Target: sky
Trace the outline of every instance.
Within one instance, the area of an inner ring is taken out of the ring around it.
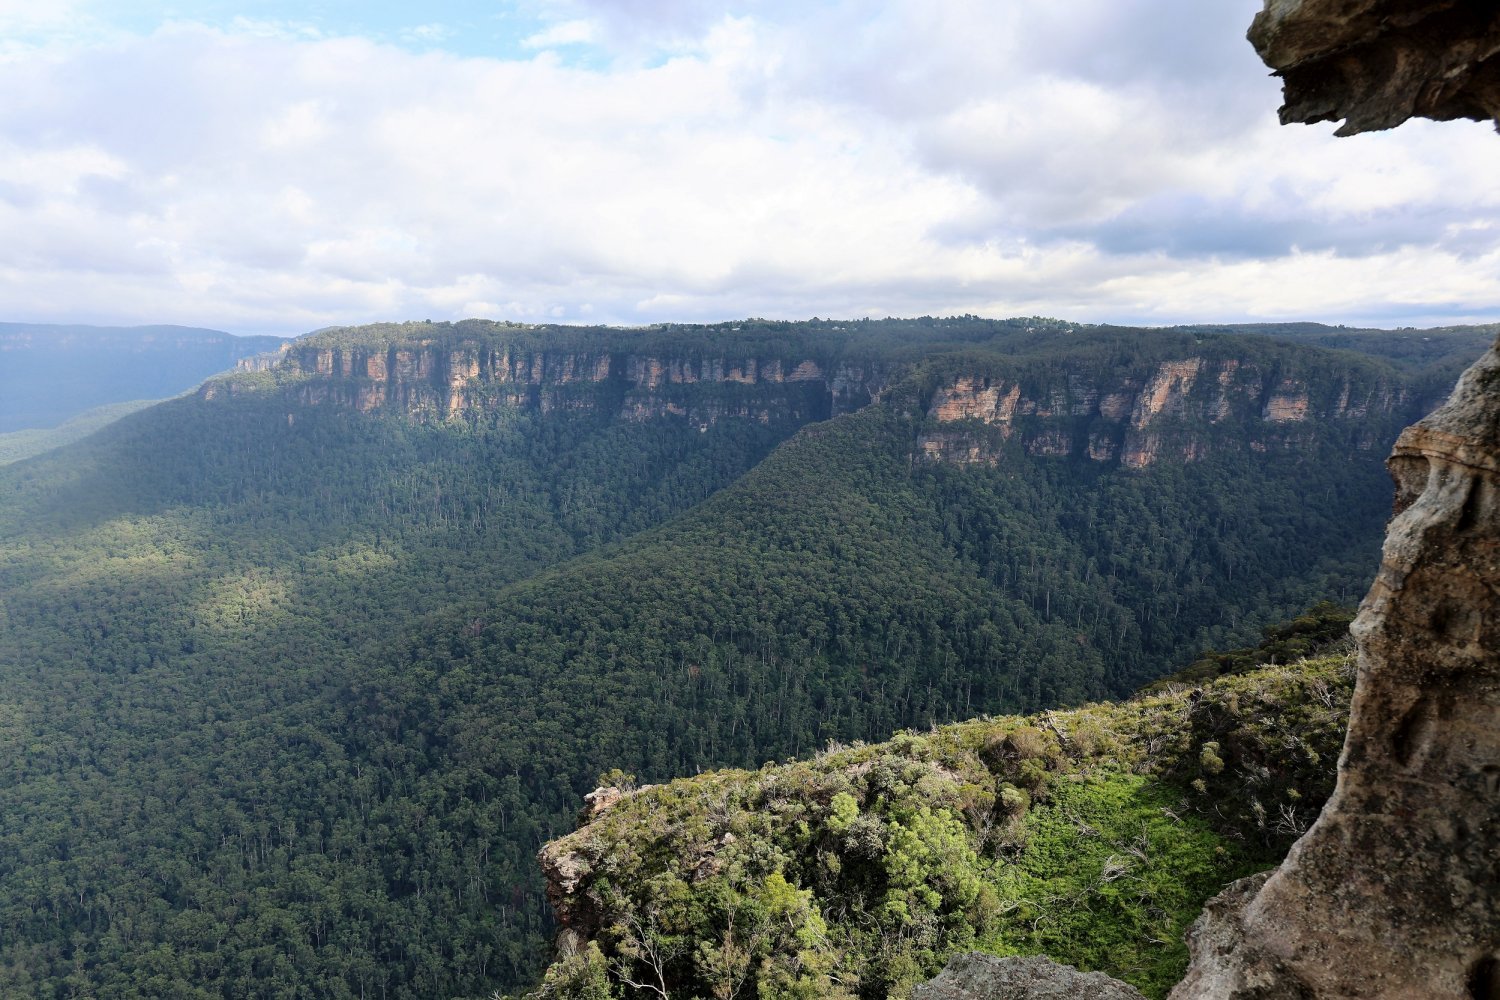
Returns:
[[[0,0],[0,320],[42,323],[180,323],[246,333],[295,334],[330,325],[413,319],[625,324],[965,314],[1141,324],[1307,320],[1387,327],[1500,321],[1500,138],[1488,124],[1412,122],[1394,131],[1335,140],[1332,125],[1278,126],[1279,87],[1243,37],[1260,0],[746,0],[430,0],[422,4],[367,0]]]

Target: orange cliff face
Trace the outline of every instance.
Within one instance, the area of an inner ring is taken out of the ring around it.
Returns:
[[[1008,450],[1045,459],[1070,459],[1142,469],[1161,461],[1192,462],[1226,448],[1260,454],[1305,452],[1316,447],[1329,421],[1351,429],[1346,446],[1356,451],[1388,448],[1387,418],[1416,419],[1409,387],[1368,374],[1324,372],[1315,378],[1273,370],[1244,359],[1193,355],[1112,369],[1060,361],[1028,376],[956,374],[933,390],[914,452],[919,461],[996,465]],[[476,342],[418,343],[396,347],[289,347],[274,368],[295,378],[293,391],[305,403],[341,405],[366,411],[392,410],[420,420],[460,420],[504,409],[605,412],[629,422],[679,420],[704,430],[723,419],[804,423],[856,410],[881,398],[896,365],[831,363],[804,357],[665,356],[599,351],[568,352],[491,346]]]
[[[1028,455],[1070,457],[1140,469],[1164,460],[1196,461],[1225,446],[1263,452],[1306,450],[1316,440],[1312,428],[1323,421],[1356,421],[1400,415],[1411,405],[1410,393],[1403,387],[1382,382],[1360,385],[1347,376],[1325,400],[1300,376],[1272,376],[1253,362],[1195,356],[1158,362],[1149,368],[1110,373],[1053,371],[1038,380],[970,375],[958,377],[936,389],[925,415],[938,426],[920,436],[917,451],[922,459],[960,464],[999,463],[1004,443],[1014,440]],[[1361,434],[1353,447],[1369,450],[1383,446],[1376,434]]]
[[[816,360],[805,358],[660,357],[644,355],[495,348],[475,343],[443,346],[419,343],[411,346],[291,347],[273,368],[301,379],[296,393],[304,403],[346,405],[368,412],[390,408],[419,419],[448,420],[508,407],[544,411],[613,409],[621,419],[637,421],[667,418],[689,419],[704,429],[726,416],[768,423],[783,417],[804,422],[856,409],[878,398],[888,372],[884,366],[839,365],[828,371]],[[720,398],[693,389],[716,384],[729,390]],[[767,391],[748,394],[732,391],[737,386],[759,387]],[[608,387],[614,392],[589,392],[590,387]]]
[[[1144,389],[1137,397],[1132,409],[1131,426],[1139,431],[1156,419],[1164,415],[1185,416],[1191,391],[1203,366],[1203,359],[1197,357],[1161,364]]]
[[[939,390],[928,413],[941,422],[951,422],[968,419],[976,419],[985,423],[1002,427],[1008,438],[1010,426],[1020,399],[1020,387],[1016,385],[1006,387],[973,377],[963,377],[956,380],[952,386]]]

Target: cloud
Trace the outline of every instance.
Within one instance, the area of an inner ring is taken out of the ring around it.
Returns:
[[[1490,180],[1495,138],[1481,125],[1412,125],[1392,133],[1333,141],[1326,129],[1275,126],[1276,88],[1241,37],[1257,2],[1079,0],[1078,4],[917,3],[746,3],[732,16],[712,2],[556,0],[538,5],[523,59],[471,58],[445,51],[443,30],[427,31],[420,52],[300,24],[167,25],[148,35],[25,49],[0,60],[0,292],[16,319],[183,323],[292,333],[333,323],[488,314],[498,318],[617,322],[962,312],[1162,323],[1298,317],[1341,321],[1492,318],[1500,295],[1500,195]],[[568,63],[571,48],[598,58]]]
[[[446,25],[438,23],[428,23],[414,26],[403,31],[402,36],[408,40],[430,45],[438,45],[453,38],[455,33],[454,29]]]
[[[551,48],[558,46],[590,44],[598,39],[599,33],[598,23],[590,19],[574,19],[554,23],[543,30],[527,37],[522,42],[523,46],[533,49]]]
[[[720,0],[543,0],[539,13],[556,27],[568,25],[588,25],[588,41],[624,63],[647,64],[670,56],[700,52],[718,26],[737,17],[771,23],[798,23],[804,16],[808,5],[799,6],[786,0],[753,0],[736,6],[739,13],[733,16]]]

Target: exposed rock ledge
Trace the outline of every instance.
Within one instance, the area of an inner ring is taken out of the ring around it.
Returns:
[[[1346,135],[1395,127],[1410,118],[1495,120],[1500,126],[1500,6],[1486,0],[1267,0],[1265,8],[1254,20],[1248,35],[1262,59],[1284,79],[1283,123],[1346,120],[1335,134]]]
[[[1039,956],[1003,958],[977,953],[956,955],[938,976],[915,989],[911,1000],[1144,1000],[1138,991],[1101,973],[1085,973]]]

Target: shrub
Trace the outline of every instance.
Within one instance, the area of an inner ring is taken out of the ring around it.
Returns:
[[[1005,782],[1000,789],[1000,804],[1008,816],[1022,816],[1031,807],[1031,798],[1027,791]]]

